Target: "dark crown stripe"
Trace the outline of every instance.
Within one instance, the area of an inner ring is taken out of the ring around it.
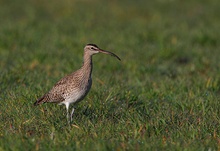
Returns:
[[[87,46],[93,46],[98,48],[99,47],[95,44],[87,44]]]

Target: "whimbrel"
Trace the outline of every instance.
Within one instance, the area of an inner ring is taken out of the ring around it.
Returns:
[[[92,64],[92,55],[99,53],[99,52],[111,55],[117,58],[117,59],[121,60],[118,56],[111,52],[100,49],[97,45],[93,44],[87,44],[84,48],[84,61],[82,67],[76,71],[64,77],[59,81],[55,84],[49,92],[45,94],[34,103],[34,105],[38,105],[40,104],[49,102],[54,103],[65,104],[67,112],[67,118],[68,122],[72,121],[72,116],[74,111],[74,107],[72,110],[70,116],[70,120],[69,117],[69,107],[71,103],[75,103],[80,101],[84,99],[84,98],[88,93],[91,87],[92,83],[92,79],[91,77],[93,65]]]

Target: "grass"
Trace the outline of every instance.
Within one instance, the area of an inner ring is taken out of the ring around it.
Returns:
[[[0,150],[147,150],[220,150],[220,46],[219,42],[220,37],[219,0],[201,1],[154,1],[150,2],[142,1],[107,1],[97,0],[92,2],[84,1],[55,0],[51,1],[18,1],[2,0],[0,4],[0,110],[1,123],[0,128]],[[113,52],[120,56],[123,61],[120,62],[109,56],[99,54],[93,57],[94,66],[93,75],[93,86],[87,97],[75,107],[74,121],[70,128],[66,122],[66,113],[65,106],[60,106],[53,104],[44,104],[37,107],[32,106],[35,100],[52,87],[55,82],[65,75],[79,68],[82,64],[83,48],[86,43],[95,43],[102,48]]]

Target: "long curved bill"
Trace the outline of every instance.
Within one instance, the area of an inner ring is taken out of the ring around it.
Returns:
[[[115,57],[119,60],[121,61],[121,59],[115,54],[109,51],[104,50],[100,49],[98,51],[102,53],[111,55],[111,56]]]

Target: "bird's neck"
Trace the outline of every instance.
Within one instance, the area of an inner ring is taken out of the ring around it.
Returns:
[[[84,60],[82,68],[83,72],[86,72],[85,75],[89,75],[87,76],[91,77],[92,69],[93,68],[92,61],[92,56],[89,54],[85,53],[84,56]]]

